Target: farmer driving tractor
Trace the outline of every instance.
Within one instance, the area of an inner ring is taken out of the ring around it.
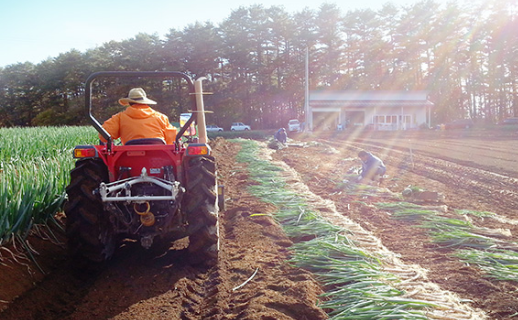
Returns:
[[[148,98],[145,91],[141,88],[134,88],[129,91],[128,97],[119,99],[119,103],[124,106],[128,106],[125,110],[114,115],[103,123],[104,129],[110,134],[113,139],[121,138],[122,144],[126,144],[130,140],[149,138],[155,138],[162,139],[166,145],[173,144],[178,130],[170,124],[167,116],[151,108],[149,105],[154,105],[156,102]],[[99,134],[100,139],[106,144],[106,140]]]

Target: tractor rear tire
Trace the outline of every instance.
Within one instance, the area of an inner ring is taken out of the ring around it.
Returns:
[[[110,258],[114,252],[116,241],[107,214],[103,208],[103,204],[99,194],[94,194],[94,190],[98,188],[101,182],[108,182],[108,174],[106,166],[102,160],[94,159],[78,160],[75,167],[71,172],[71,181],[66,189],[68,196],[68,200],[64,207],[67,219],[66,224],[66,230],[68,250],[72,259],[79,263],[88,261],[97,263],[102,262]]]
[[[188,159],[186,177],[186,193],[183,197],[182,208],[190,225],[202,225],[199,229],[189,236],[189,262],[192,264],[203,264],[207,266],[212,266],[216,264],[218,259],[219,243],[218,202],[216,164],[214,158],[209,156],[205,157],[197,157]]]

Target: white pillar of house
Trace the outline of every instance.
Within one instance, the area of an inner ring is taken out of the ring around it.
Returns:
[[[404,130],[404,108],[402,105],[401,110],[401,117],[399,130]]]
[[[431,106],[427,104],[427,108],[426,106],[428,113],[428,127],[431,128]]]
[[[305,112],[305,123],[304,130],[307,131],[312,131],[313,117],[313,113],[309,100],[309,49],[307,46],[306,50],[305,65],[305,104],[304,108]]]

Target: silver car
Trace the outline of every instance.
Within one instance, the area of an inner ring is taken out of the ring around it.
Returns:
[[[215,125],[207,125],[206,127],[206,131],[211,132],[219,132],[223,131],[223,128],[219,127]]]
[[[291,132],[296,131],[300,131],[300,122],[296,119],[291,119],[293,120],[289,120],[288,125],[288,130]]]
[[[250,126],[246,125],[241,122],[234,122],[236,123],[232,123],[231,130],[232,131],[238,131],[247,130],[251,130]]]

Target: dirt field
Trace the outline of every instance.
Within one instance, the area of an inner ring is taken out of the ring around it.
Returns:
[[[235,163],[234,158],[240,146],[218,138],[213,147],[217,159],[220,178],[226,189],[227,207],[221,214],[221,247],[219,264],[211,269],[193,267],[182,263],[185,243],[177,242],[166,252],[147,252],[130,243],[120,249],[103,271],[96,274],[75,274],[67,264],[62,247],[33,237],[31,243],[40,254],[38,260],[46,272],[45,277],[33,266],[29,274],[28,267],[12,262],[6,250],[1,251],[3,263],[0,268],[0,319],[252,319],[275,319],[318,320],[327,318],[326,313],[316,306],[323,289],[310,273],[290,266],[284,262],[289,258],[291,242],[272,218],[249,219],[250,214],[275,212],[276,208],[260,201],[246,192],[246,187],[252,183],[248,178],[245,164]],[[463,263],[451,255],[453,250],[432,244],[425,230],[416,228],[411,222],[393,219],[374,204],[384,200],[364,195],[361,199],[341,191],[340,184],[350,168],[360,165],[355,154],[363,148],[378,155],[386,162],[388,178],[380,186],[398,195],[409,185],[444,194],[444,204],[449,209],[443,214],[458,217],[453,209],[490,211],[498,214],[502,219],[470,217],[474,225],[497,230],[507,230],[501,237],[509,243],[515,243],[518,230],[518,141],[514,134],[499,137],[464,135],[461,131],[453,135],[442,132],[421,134],[353,136],[296,137],[290,147],[273,152],[273,160],[285,163],[299,173],[299,178],[314,194],[332,201],[340,213],[359,224],[380,239],[384,246],[396,254],[406,263],[418,265],[428,270],[427,280],[457,295],[470,306],[485,313],[488,319],[505,319],[518,318],[518,283],[492,280],[484,276],[481,270]],[[251,281],[239,287],[257,271]]]
[[[366,149],[380,156],[386,162],[388,178],[381,185],[395,192],[401,192],[409,185],[443,193],[448,210],[447,215],[458,218],[453,212],[457,209],[493,212],[509,220],[500,221],[486,218],[473,219],[474,225],[497,230],[509,230],[511,235],[504,239],[515,244],[518,230],[518,140],[516,135],[495,137],[490,135],[466,136],[461,131],[389,136],[382,134],[360,138],[353,142],[337,139],[333,141],[323,140],[325,144],[303,152],[289,148],[277,153],[276,158],[281,159],[297,170],[311,191],[334,202],[339,210],[379,237],[384,245],[392,251],[399,254],[405,262],[416,264],[429,270],[428,279],[445,289],[459,294],[462,298],[472,300],[472,305],[485,311],[490,319],[518,318],[518,286],[517,282],[494,281],[483,277],[479,269],[463,264],[451,256],[452,250],[438,248],[431,243],[424,230],[413,227],[411,223],[391,219],[380,210],[372,207],[356,210],[350,204],[356,200],[331,188],[330,177],[342,177],[351,166],[357,165],[355,156],[359,150]],[[325,151],[328,145],[339,151],[333,155]],[[312,155],[326,153],[326,162]],[[370,198],[369,203],[380,203],[380,199]]]

